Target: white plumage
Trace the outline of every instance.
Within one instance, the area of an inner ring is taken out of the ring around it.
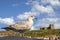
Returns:
[[[28,21],[23,22],[19,22],[15,24],[11,25],[9,26],[11,27],[2,28],[4,29],[8,30],[6,29],[10,29],[14,30],[14,29],[18,30],[22,30],[26,29],[24,30],[29,29],[31,28],[33,24],[33,19],[36,17],[32,16],[29,16],[27,20]]]
[[[22,22],[17,23],[13,25],[10,26],[18,30],[26,29],[30,29],[32,27],[33,23],[34,16],[29,16],[27,20],[28,21]]]

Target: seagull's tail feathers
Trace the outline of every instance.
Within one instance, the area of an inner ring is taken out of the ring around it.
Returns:
[[[6,27],[1,29],[5,29],[7,31],[9,31],[13,29],[14,28],[8,27]]]

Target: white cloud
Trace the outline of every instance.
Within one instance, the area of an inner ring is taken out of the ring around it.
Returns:
[[[60,29],[60,23],[56,23],[54,24],[56,29]]]
[[[50,1],[51,5],[56,6],[60,6],[60,1],[58,0],[52,0]]]
[[[49,15],[50,16],[56,15],[55,14],[53,8],[51,6],[47,6],[45,7],[41,5],[37,4],[38,5],[34,5],[32,9],[32,11],[34,11],[40,14],[44,13],[45,15],[45,13]]]
[[[48,27],[50,23],[51,24],[54,24],[56,29],[59,28],[60,28],[60,18],[44,18],[37,21],[39,22],[35,24],[35,26],[40,28],[41,27]]]
[[[33,11],[39,14],[40,14],[44,13],[45,15],[45,13],[51,16],[52,13],[54,16],[54,11],[52,7],[53,6],[47,5],[49,6],[44,6],[39,3],[41,2],[36,1],[32,1],[33,6],[32,7],[31,11]]]
[[[12,4],[13,7],[19,6],[19,4]]]
[[[58,0],[41,0],[41,3],[44,4],[49,4],[53,6],[60,6],[60,1]]]
[[[21,20],[27,19],[29,15],[27,15],[21,14],[23,15],[18,15],[17,18]]]
[[[22,19],[22,20],[27,18],[28,16],[32,15],[36,16],[40,16],[42,14],[48,14],[45,16],[49,17],[47,16],[52,17],[52,16],[56,17],[56,14],[54,9],[52,8],[55,6],[60,6],[60,1],[56,0],[47,0],[35,1],[37,0],[33,1],[32,0],[27,3],[25,4],[30,5],[31,3],[32,7],[31,10],[28,12],[24,12],[24,13],[17,16],[17,18]],[[35,27],[32,27],[32,29],[36,27],[39,28],[40,27],[45,27],[50,26],[48,25],[52,23],[55,24],[55,28],[59,28],[58,24],[59,25],[60,24],[59,19],[60,21],[60,18],[43,18],[39,20],[36,20],[39,22],[34,25]],[[41,4],[40,5],[40,3],[41,3]],[[49,5],[48,6],[48,4],[49,4]],[[47,6],[44,6],[45,5]]]
[[[42,5],[40,5],[38,1],[31,1],[28,3],[31,3],[33,5],[30,11],[28,12],[24,12],[24,13],[17,16],[17,18],[22,19],[26,19],[29,15],[38,16],[41,14],[47,14],[49,16],[54,16],[55,14],[53,8],[50,6],[46,6],[46,7]]]
[[[30,12],[26,12],[23,14],[18,15],[17,18],[21,20],[27,19],[29,15],[30,16],[35,16],[39,15],[35,12],[31,11]]]
[[[10,25],[15,23],[13,18],[0,18],[0,23],[1,23],[5,24]]]
[[[28,17],[29,16],[33,14],[32,12],[26,12],[23,14],[21,14],[17,16],[17,18],[23,20],[23,19],[27,19]]]

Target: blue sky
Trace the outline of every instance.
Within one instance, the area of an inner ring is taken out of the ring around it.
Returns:
[[[34,21],[34,25],[33,25],[32,29],[39,29],[41,27],[48,27],[48,25],[52,23],[53,24],[55,25],[55,28],[60,28],[60,0],[0,0],[0,25],[0,30],[4,30],[2,29],[1,28],[4,27],[5,27],[12,24],[22,20],[27,20],[25,19],[29,16],[27,15],[32,15],[38,18],[38,19]]]
[[[1,12],[0,16],[3,17],[7,17],[19,15],[19,13],[22,13],[29,10],[30,9],[29,6],[28,6],[24,4],[28,1],[26,0],[27,1],[21,0],[0,0],[0,14]],[[5,16],[6,14],[8,16]],[[5,15],[3,15],[4,13]]]

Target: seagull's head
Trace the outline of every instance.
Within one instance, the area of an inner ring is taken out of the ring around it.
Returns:
[[[36,19],[34,16],[29,16],[29,19],[33,20]]]

